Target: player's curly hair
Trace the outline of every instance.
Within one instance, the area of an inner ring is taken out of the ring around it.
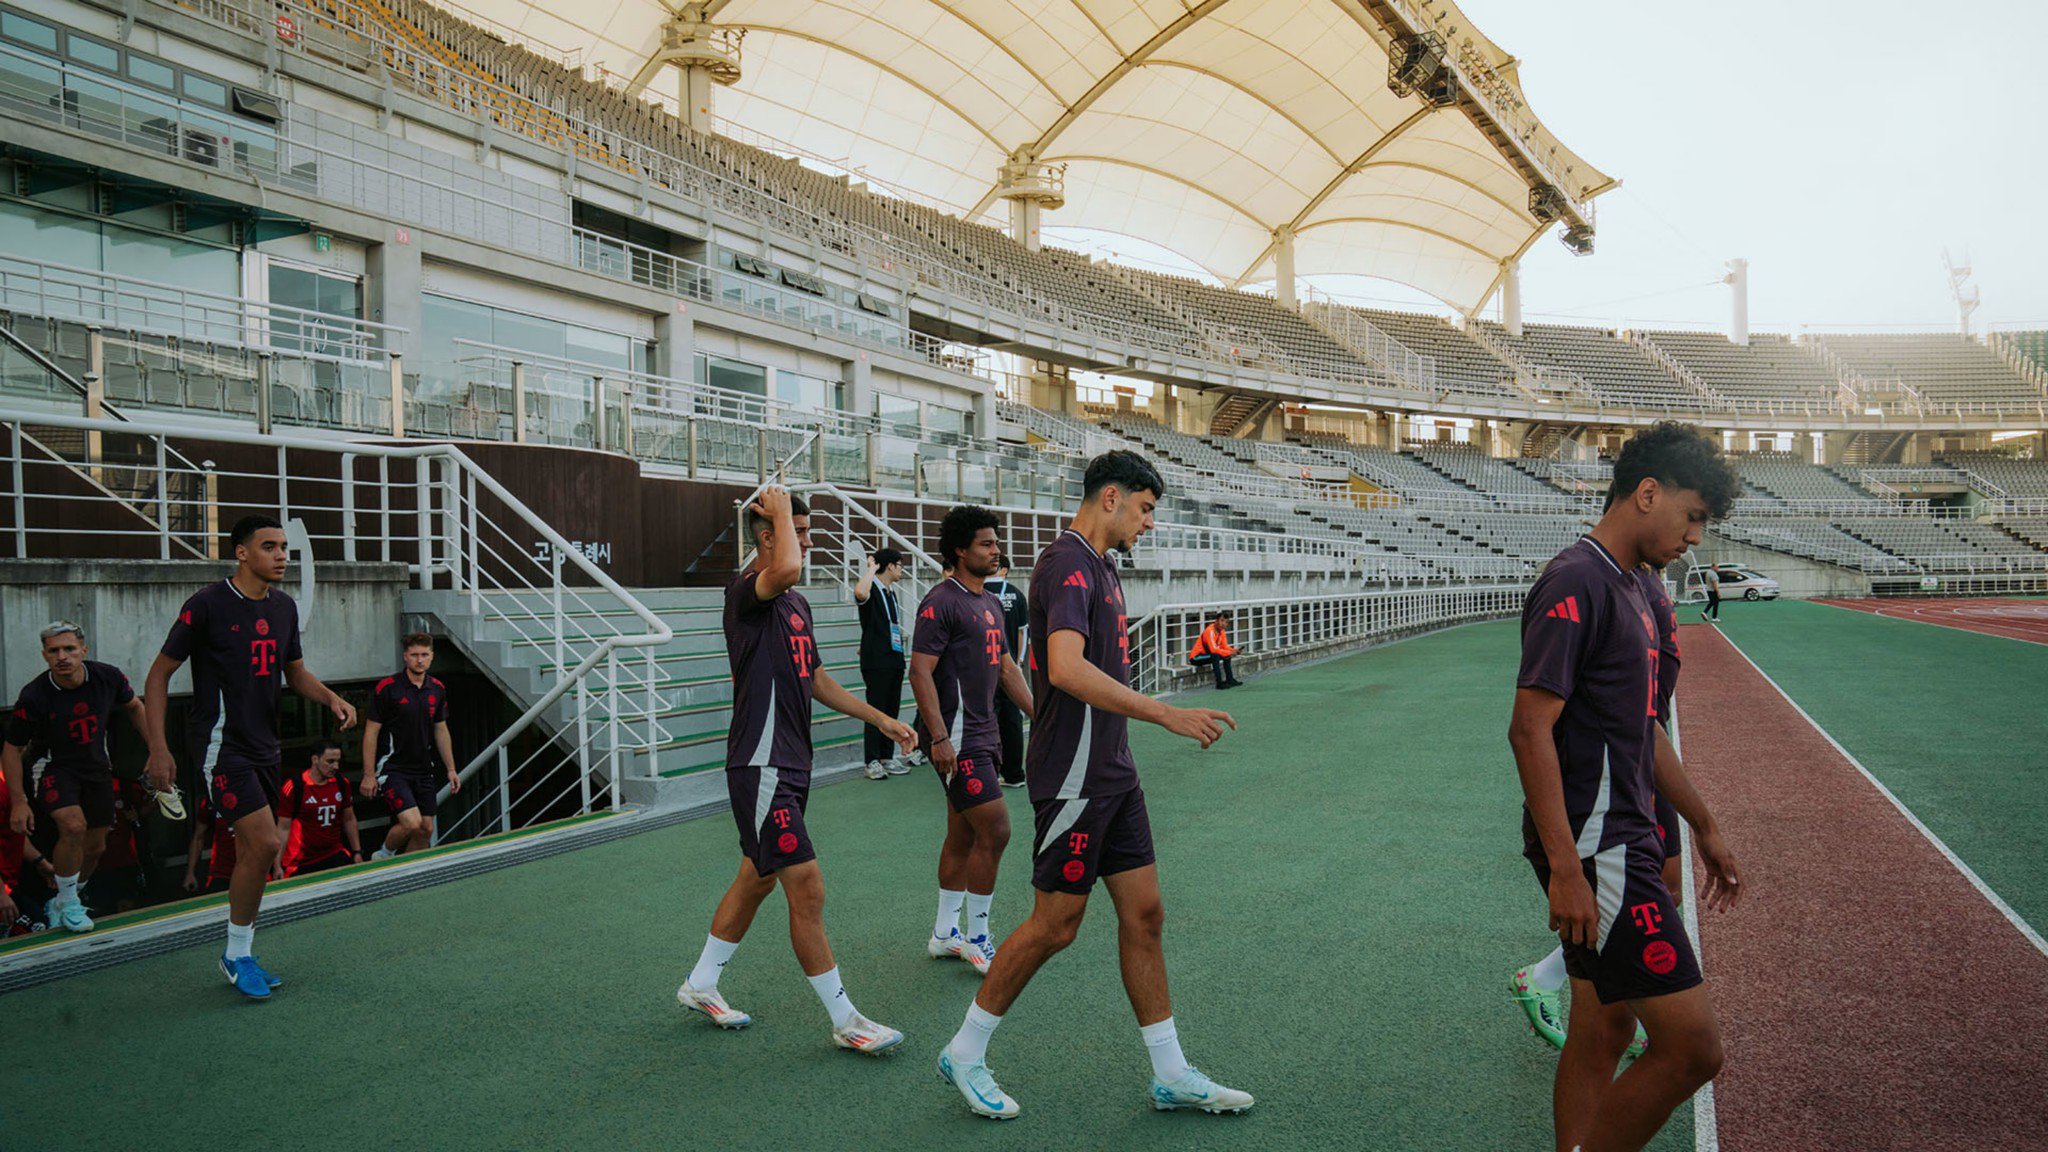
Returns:
[[[1613,467],[1613,481],[1607,499],[1608,507],[1634,494],[1644,479],[1653,478],[1666,487],[1697,492],[1706,503],[1710,519],[1725,519],[1742,489],[1742,483],[1732,464],[1709,435],[1693,425],[1675,421],[1661,421],[1633,437],[1624,446]]]
[[[1084,499],[1092,498],[1104,487],[1113,484],[1126,494],[1149,490],[1162,501],[1167,495],[1166,487],[1156,469],[1138,453],[1127,450],[1113,450],[1093,458],[1085,469],[1083,485]]]
[[[951,570],[957,566],[959,552],[972,545],[978,533],[985,528],[1000,529],[1001,521],[995,513],[983,507],[972,505],[963,505],[951,509],[941,521],[939,539],[939,559],[944,569]]]

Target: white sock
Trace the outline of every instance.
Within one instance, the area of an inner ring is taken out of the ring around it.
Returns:
[[[1163,1083],[1171,1083],[1186,1073],[1188,1065],[1180,1046],[1174,1021],[1170,1017],[1157,1023],[1141,1027],[1140,1032],[1153,1066],[1155,1078]]]
[[[707,935],[705,946],[687,981],[693,989],[700,991],[711,991],[716,989],[723,968],[731,958],[738,946],[738,942],[727,942],[713,935]]]
[[[939,889],[939,900],[933,935],[937,939],[946,939],[957,927],[963,903],[967,895],[964,891],[949,890],[943,888]]]
[[[956,1063],[970,1065],[984,1062],[989,1041],[1003,1017],[986,1012],[976,1003],[971,1003],[962,1026],[949,1045],[949,1052]]]
[[[967,926],[963,934],[971,941],[989,934],[989,910],[993,897],[993,893],[983,894],[969,893],[966,898],[966,910]]]
[[[1533,990],[1548,992],[1556,991],[1564,986],[1568,977],[1563,958],[1563,947],[1561,944],[1529,970],[1528,982]]]
[[[235,960],[247,957],[252,954],[255,925],[237,925],[230,922],[227,929],[227,943],[225,958],[229,960]]]
[[[78,899],[77,892],[79,880],[79,875],[75,873],[68,876],[59,876],[55,878],[57,890],[56,901],[61,904],[67,904]]]
[[[839,970],[836,966],[827,972],[816,976],[808,977],[809,982],[832,1018],[833,1028],[843,1028],[858,1014],[844,989]]]

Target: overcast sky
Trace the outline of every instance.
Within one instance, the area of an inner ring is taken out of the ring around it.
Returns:
[[[1983,299],[1974,327],[2010,321],[2048,328],[2048,100],[2048,4],[2005,2],[1935,8],[1880,0],[1689,0],[1583,0],[1565,5],[1515,0],[1459,0],[1476,27],[1521,61],[1520,75],[1533,109],[1566,144],[1623,184],[1598,199],[1597,254],[1576,258],[1549,234],[1523,260],[1524,309],[1529,318],[1726,325],[1730,291],[1717,283],[1730,256],[1749,258],[1751,327],[1788,332],[1796,326],[1911,325],[1952,328],[1957,318],[1941,259],[1945,247],[1961,262],[1966,251]],[[1324,285],[1343,294],[1396,300],[1405,294],[1385,284],[1352,280]]]

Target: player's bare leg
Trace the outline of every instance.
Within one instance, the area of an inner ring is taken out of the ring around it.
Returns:
[[[750,1016],[727,1005],[717,987],[721,971],[750,927],[763,901],[777,886],[777,874],[761,876],[751,860],[742,858],[735,878],[715,909],[704,951],[676,995],[680,1005],[703,1013],[722,1029],[739,1029],[751,1024]]]
[[[222,957],[222,972],[237,990],[255,999],[264,999],[283,982],[264,970],[253,952],[255,927],[264,890],[282,845],[272,810],[266,805],[245,813],[232,823],[237,856],[229,887],[228,946]]]
[[[1677,993],[1632,1001],[1628,1005],[1649,1031],[1650,1048],[1611,1084],[1581,1144],[1582,1152],[1635,1152],[1645,1146],[1665,1124],[1673,1110],[1718,1075],[1723,1061],[1723,1049],[1717,1020],[1704,985]]]
[[[385,837],[383,849],[387,856],[401,854],[411,849],[418,835],[421,818],[416,808],[407,808],[395,815]]]
[[[75,804],[51,811],[50,815],[59,832],[50,857],[56,874],[57,895],[50,901],[47,912],[52,927],[61,926],[72,932],[90,931],[94,926],[79,895],[80,888],[90,877],[104,848],[108,828],[87,828],[82,807]]]
[[[1164,911],[1158,887],[1156,866],[1150,865],[1102,878],[1117,910],[1120,969],[1127,994],[1141,1028],[1169,1019],[1171,1012],[1163,950]]]
[[[939,876],[942,899],[950,897],[955,906],[965,903],[967,926],[953,931],[949,939],[940,937],[941,928],[935,925],[933,942],[928,950],[935,956],[957,955],[985,975],[995,956],[995,944],[989,922],[989,912],[1002,854],[1011,838],[1007,807],[1001,802],[988,802],[960,812],[948,810],[948,832],[941,850]],[[948,906],[942,902],[942,921]]]
[[[1601,1005],[1593,983],[1575,978],[1570,980],[1571,992],[1567,1036],[1554,1076],[1554,1126],[1558,1152],[1573,1152],[1584,1140],[1614,1080],[1619,1063],[1635,1032],[1636,1020],[1626,1004]]]
[[[903,1033],[864,1017],[853,1005],[844,987],[826,935],[823,919],[825,887],[820,866],[815,859],[780,869],[777,875],[789,907],[789,921],[792,946],[809,982],[832,1019],[834,1044],[841,1048],[873,1055],[890,1050],[903,1043]]]
[[[998,1018],[1007,1011],[1038,970],[1056,954],[1071,945],[1078,932],[1089,897],[1035,890],[1034,908],[1023,924],[1010,933],[974,999],[975,1006]]]
[[[412,852],[420,851],[432,846],[434,838],[435,823],[433,817],[421,817],[407,851]]]

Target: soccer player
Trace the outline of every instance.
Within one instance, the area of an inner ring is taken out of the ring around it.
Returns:
[[[877,727],[904,753],[916,745],[912,728],[858,700],[820,666],[811,606],[796,589],[811,542],[808,505],[779,486],[770,486],[748,510],[747,525],[756,553],[726,590],[723,627],[734,686],[726,776],[743,858],[737,875],[718,905],[702,954],[677,993],[678,1002],[730,1030],[748,1026],[751,1017],[730,1007],[716,989],[719,978],[764,900],[779,884],[788,900],[791,944],[810,983],[831,1017],[834,1045],[873,1055],[896,1047],[904,1035],[857,1012],[845,990],[823,926],[823,877],[804,822],[812,766],[811,705],[813,697],[828,708]]]
[[[853,590],[860,628],[859,659],[866,703],[882,714],[896,719],[900,714],[909,630],[893,587],[904,575],[903,554],[885,546],[874,551],[865,561],[863,571]],[[871,725],[863,732],[864,774],[870,780],[881,780],[890,775],[908,774],[910,767],[882,730]]]
[[[83,628],[64,620],[40,629],[41,652],[48,670],[23,687],[8,720],[4,742],[0,744],[0,764],[14,793],[13,818],[17,832],[31,832],[33,819],[26,802],[24,749],[37,740],[50,756],[41,781],[43,805],[59,834],[52,853],[58,891],[44,912],[49,925],[82,934],[95,927],[78,892],[82,880],[91,875],[104,849],[115,810],[115,788],[106,740],[113,714],[118,708],[140,732],[146,720],[126,674],[116,667],[89,659]]]
[[[286,847],[272,878],[279,879],[361,862],[362,856],[357,822],[347,781],[339,776],[342,759],[342,746],[329,738],[314,745],[307,768],[281,785],[278,807],[279,833]]]
[[[1728,512],[1741,485],[1712,441],[1687,425],[1665,421],[1631,439],[1614,464],[1613,498],[1597,526],[1551,562],[1529,592],[1523,614],[1523,651],[1509,735],[1525,798],[1524,851],[1549,898],[1549,923],[1563,941],[1571,991],[1570,1019],[1554,1085],[1555,1140],[1559,1152],[1632,1152],[1650,1141],[1674,1108],[1717,1074],[1723,1057],[1719,1028],[1688,939],[1662,875],[1665,856],[1657,835],[1654,796],[1663,794],[1690,825],[1707,873],[1701,895],[1708,908],[1730,908],[1740,893],[1737,863],[1658,723],[1659,626],[1636,569],[1670,564],[1699,541],[1703,524]],[[1648,1034],[1648,1051],[1617,1078],[1614,1071],[1640,1020]]]
[[[1026,781],[1024,763],[1024,712],[1006,694],[997,694],[996,713],[1002,751],[1001,780],[1004,788],[1023,787]],[[1027,614],[1025,591],[1009,580],[1009,567],[1006,562],[1000,565],[994,577],[983,584],[1002,604],[1006,643],[1013,656],[1023,650],[1022,636]]]
[[[1155,723],[1206,748],[1235,724],[1224,711],[1176,708],[1131,690],[1126,607],[1110,549],[1128,550],[1153,524],[1153,512],[1165,492],[1159,474],[1137,453],[1113,450],[1092,460],[1085,471],[1082,503],[1069,527],[1039,555],[1033,569],[1029,611],[1029,663],[1035,716],[1025,759],[1037,830],[1033,854],[1035,904],[1027,920],[1008,936],[968,1010],[964,1024],[938,1059],[939,1071],[978,1115],[1005,1120],[1020,1114],[1020,1105],[1000,1089],[984,1062],[992,1031],[1037,970],[1075,938],[1097,877],[1108,888],[1118,919],[1121,972],[1154,1073],[1148,1099],[1154,1109],[1241,1112],[1253,1105],[1252,1095],[1216,1084],[1185,1061],[1171,1012],[1162,942],[1163,911],[1145,801],[1127,739],[1128,717]]]
[[[185,733],[191,762],[208,782],[208,796],[219,819],[233,826],[237,852],[230,888],[230,913],[221,972],[242,995],[265,1000],[281,982],[262,967],[251,950],[263,892],[281,845],[272,807],[277,798],[281,768],[276,709],[284,687],[327,708],[343,730],[356,723],[354,708],[326,686],[304,665],[296,604],[276,585],[285,577],[288,555],[284,531],[274,518],[252,514],[236,521],[229,538],[237,566],[231,576],[195,592],[184,604],[148,674],[145,685],[147,773],[157,792],[170,791],[176,770],[165,725],[170,676],[192,659],[192,700]]]
[[[406,636],[402,642],[404,670],[376,684],[362,738],[364,773],[360,788],[366,800],[381,792],[394,818],[382,846],[372,856],[378,860],[432,846],[439,788],[444,779],[453,794],[461,790],[448,729],[449,695],[444,683],[429,674],[434,656],[433,637],[420,631]]]
[[[983,584],[1002,565],[997,516],[983,507],[963,506],[949,510],[940,525],[939,554],[948,575],[925,596],[917,612],[909,676],[921,725],[920,738],[945,788],[950,810],[938,864],[939,908],[927,953],[934,958],[957,956],[985,975],[995,954],[988,918],[999,862],[1011,834],[1007,806],[1001,802],[1001,749],[994,708],[998,690],[1023,710],[1032,708],[1031,694],[1007,646],[1001,602]],[[958,923],[964,904],[969,926],[963,934]]]
[[[1561,998],[1568,979],[1562,943],[1541,960],[1511,975],[1511,998],[1523,1007],[1535,1034],[1561,1049],[1566,1040],[1566,1018]],[[1672,700],[1681,667],[1676,610],[1658,570],[1646,563],[1636,569],[1635,576],[1658,624],[1658,661],[1656,720],[1668,733],[1671,726]],[[1674,907],[1682,913],[1684,896],[1682,852],[1677,812],[1660,792],[1654,798],[1656,832],[1665,854],[1661,873],[1667,890],[1672,894]],[[1627,1055],[1639,1055],[1647,1045],[1647,1035],[1639,1023]]]

